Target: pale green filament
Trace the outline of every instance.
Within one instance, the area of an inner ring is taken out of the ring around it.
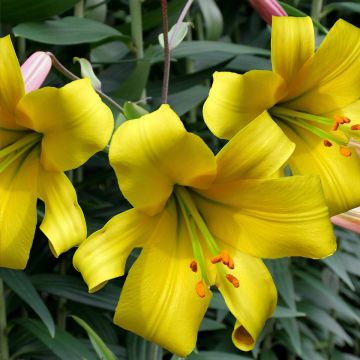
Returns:
[[[21,156],[28,151],[41,140],[42,135],[35,132],[29,134],[22,137],[17,141],[0,150],[0,173],[1,173],[16,160]]]

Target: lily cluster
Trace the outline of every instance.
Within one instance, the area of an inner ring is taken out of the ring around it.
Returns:
[[[186,356],[194,349],[200,324],[215,291],[219,291],[236,320],[232,336],[235,347],[247,351],[253,349],[266,320],[273,314],[277,300],[276,287],[262,259],[299,256],[317,259],[331,255],[337,248],[330,217],[360,205],[360,191],[358,185],[360,178],[359,158],[350,154],[357,145],[360,85],[360,30],[343,21],[337,22],[318,50],[314,53],[314,33],[310,18],[274,17],[273,22],[272,45],[273,71],[251,71],[243,75],[226,72],[214,74],[214,82],[204,106],[204,118],[210,129],[217,136],[230,141],[215,155],[200,137],[187,131],[177,114],[166,104],[153,112],[122,124],[113,134],[109,150],[109,159],[117,177],[120,189],[133,208],[115,216],[102,228],[86,239],[86,225],[73,188],[63,171],[78,167],[97,151],[105,147],[111,135],[113,124],[111,112],[101,101],[87,79],[75,81],[59,89],[45,88],[25,93],[23,78],[9,38],[1,39],[0,76],[4,90],[0,94],[0,267],[25,268],[36,224],[36,199],[45,201],[45,217],[40,228],[49,239],[52,251],[56,256],[78,244],[73,262],[92,292],[99,290],[111,279],[124,275],[126,261],[133,248],[142,248],[141,253],[129,271],[115,312],[114,323],[160,345],[179,356]],[[291,169],[292,176],[284,176],[284,167]]]

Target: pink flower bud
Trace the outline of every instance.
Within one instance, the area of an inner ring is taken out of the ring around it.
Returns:
[[[251,5],[266,22],[270,25],[272,24],[272,16],[287,16],[287,13],[285,11],[276,0],[249,0],[249,1]]]
[[[46,52],[39,51],[32,54],[24,63],[21,67],[21,70],[25,86],[26,93],[28,93],[39,88],[42,84],[47,76],[51,68],[52,64],[51,58]]]
[[[345,213],[337,215],[332,217],[331,220],[334,224],[357,233],[360,234],[360,207],[351,210]]]

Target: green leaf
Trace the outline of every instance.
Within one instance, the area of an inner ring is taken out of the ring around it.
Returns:
[[[307,315],[303,312],[299,312],[293,309],[291,309],[284,307],[278,305],[273,315],[271,316],[274,318],[287,318],[302,317]]]
[[[346,265],[343,261],[340,251],[327,258],[322,260],[325,263],[339,276],[350,289],[354,291],[356,289],[355,288],[347,272]]]
[[[173,26],[168,33],[169,48],[170,50],[171,51],[177,47],[183,41],[187,34],[190,26],[191,26],[191,22],[183,22],[179,24],[176,34],[175,32],[176,26],[176,25]],[[158,40],[159,42],[161,47],[164,48],[164,34],[162,33],[158,35]]]
[[[101,83],[99,79],[97,77],[94,72],[91,64],[88,60],[84,58],[75,57],[73,58],[74,62],[79,62],[81,69],[81,77],[84,78],[89,78],[91,82],[93,87],[97,90],[101,90]]]
[[[55,45],[67,45],[96,42],[110,38],[116,38],[124,40],[127,38],[117,30],[107,25],[88,19],[76,17],[66,17],[56,20],[52,20],[40,23],[26,23],[18,25],[13,28],[13,32],[15,36],[20,36],[32,40],[43,43]]]
[[[218,351],[200,351],[195,353],[189,354],[191,355],[187,357],[187,360],[239,360],[249,360],[253,358],[251,358],[246,356],[242,356],[234,354]]]
[[[55,333],[55,325],[52,317],[50,313],[45,304],[35,289],[28,277],[24,272],[16,270],[4,269],[0,269],[0,276],[7,285],[10,288],[26,303],[31,307],[40,318],[43,322],[47,328],[51,336],[54,337]]]
[[[199,331],[211,331],[223,329],[226,329],[226,326],[221,322],[205,317],[204,317],[201,323]]]
[[[79,340],[74,337],[69,333],[59,328],[56,328],[56,333],[54,338],[50,337],[48,332],[41,322],[31,319],[19,319],[14,322],[24,328],[28,331],[38,339],[49,349],[62,360],[96,360],[96,357],[90,353],[86,346],[82,344]]]
[[[85,321],[78,317],[73,315],[72,318],[86,331],[93,346],[100,359],[105,360],[116,360],[115,356],[111,351],[105,344],[103,341],[97,334]]]
[[[283,326],[286,332],[289,337],[291,343],[294,348],[297,355],[301,357],[302,353],[302,347],[300,333],[298,325],[295,319],[291,318],[293,319],[281,319],[279,320]]]
[[[79,277],[51,274],[45,274],[43,275],[35,275],[31,277],[31,281],[38,290],[47,292],[54,295],[60,296],[66,299],[103,309],[114,311],[120,294],[120,289],[113,285],[109,284],[103,289],[93,294],[89,294],[83,281]]]
[[[147,110],[140,106],[135,103],[127,101],[124,105],[124,114],[127,120],[134,119],[138,118],[149,113]]]
[[[206,40],[218,40],[222,34],[223,30],[223,19],[222,14],[218,7],[218,6],[214,0],[197,0],[199,6],[205,23],[206,35]]]
[[[288,4],[282,1],[279,1],[279,3],[287,13],[290,16],[294,16],[299,17],[308,16],[307,14]],[[322,25],[321,23],[313,19],[312,19],[315,27],[324,34],[327,34],[328,32],[327,28]]]
[[[59,1],[49,0],[1,0],[1,7],[0,16],[1,22],[8,23],[19,23],[29,21],[35,21],[44,20],[50,17],[61,14],[67,10],[71,9],[79,0],[63,0]]]
[[[128,354],[128,360],[146,360],[150,359],[155,360],[162,360],[163,352],[162,348],[155,344],[148,341],[143,338],[136,335],[132,333],[128,333],[126,339]]]
[[[323,17],[334,11],[341,10],[343,10],[351,12],[360,13],[360,4],[352,2],[347,2],[343,1],[345,2],[337,2],[329,4],[324,6],[322,12],[321,17]]]
[[[259,55],[270,56],[270,51],[268,50],[255,47],[237,44],[213,41],[183,41],[172,53],[172,58],[177,58],[177,59],[191,56],[192,55],[209,53],[216,52],[229,53],[227,54],[238,55],[246,54],[253,55]],[[151,61],[154,63],[163,61],[163,55],[162,48],[158,45],[145,52],[147,56],[151,57]]]

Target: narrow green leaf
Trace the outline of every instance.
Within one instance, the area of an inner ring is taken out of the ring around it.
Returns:
[[[132,333],[128,333],[126,339],[128,354],[128,360],[146,360],[150,359],[155,360],[162,360],[163,352],[162,348],[157,345],[146,340]]]
[[[307,315],[303,312],[299,312],[295,310],[280,306],[277,306],[277,307],[273,315],[271,316],[274,318],[287,318],[302,317]]]
[[[96,358],[79,340],[74,337],[69,333],[59,328],[56,328],[56,333],[54,338],[50,337],[46,329],[41,322],[31,319],[21,319],[14,321],[19,325],[24,328],[32,334],[38,339],[49,349],[62,360],[96,360]]]
[[[226,326],[221,322],[205,317],[204,317],[201,323],[199,331],[211,331],[223,329],[226,329]]]
[[[214,0],[197,0],[199,6],[205,23],[205,31],[207,40],[218,40],[222,34],[223,30],[223,17],[221,12],[218,6]]]
[[[81,77],[84,78],[89,78],[91,82],[93,87],[97,90],[101,90],[101,83],[99,79],[97,77],[94,72],[91,64],[87,59],[83,58],[73,57],[74,62],[79,62],[81,69]]]
[[[239,360],[249,360],[253,358],[251,357],[252,358],[246,356],[238,355],[225,352],[217,351],[200,351],[196,353],[192,353],[191,355],[187,357],[187,360]]]
[[[60,19],[47,21],[40,23],[26,23],[18,25],[13,28],[13,32],[15,36],[21,36],[28,39],[43,43],[55,45],[66,45],[97,42],[109,38],[117,38],[125,41],[127,38],[117,30],[107,25],[88,19],[76,17],[65,17]]]
[[[323,17],[334,11],[343,10],[351,12],[360,13],[360,5],[359,3],[349,2],[343,1],[345,2],[337,2],[328,4],[323,7],[323,11],[321,15],[321,17]]]
[[[97,334],[85,321],[78,317],[73,315],[72,318],[86,331],[93,346],[100,359],[105,360],[116,360],[116,357]]]
[[[6,23],[19,23],[29,21],[35,21],[44,20],[50,17],[61,14],[67,10],[71,9],[79,0],[63,0],[59,1],[49,0],[1,0],[1,9],[0,16],[1,22]]]
[[[45,304],[35,289],[28,277],[24,272],[16,270],[4,269],[0,269],[0,276],[7,285],[10,288],[26,303],[31,307],[40,318],[43,322],[47,328],[51,336],[54,337],[55,333],[55,325],[52,317],[50,313]]]
[[[129,101],[124,104],[124,114],[127,120],[134,119],[138,118],[149,113],[147,110],[137,104]]]
[[[299,328],[297,323],[295,319],[282,319],[278,320],[280,321],[284,328],[287,334],[288,335],[292,345],[295,350],[296,354],[301,357],[302,355],[302,346]]]

